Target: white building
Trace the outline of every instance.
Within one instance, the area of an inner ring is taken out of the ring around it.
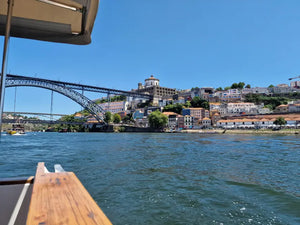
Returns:
[[[300,112],[300,104],[289,104],[288,107],[288,111],[291,113]]]
[[[290,84],[291,87],[294,88],[300,88],[300,81],[292,81]]]
[[[273,121],[274,123],[274,119],[263,118],[261,119],[249,119],[243,118],[245,119],[239,119],[223,120],[219,120],[217,123],[217,127],[228,129],[242,129],[261,128],[273,128],[274,126]]]
[[[268,108],[262,107],[258,107],[258,114],[270,114],[271,112],[272,111]]]
[[[243,129],[260,128],[264,129],[268,128],[270,129],[275,127],[279,127],[279,125],[275,125],[274,122],[276,118],[281,117],[278,115],[274,116],[268,115],[268,116],[260,118],[245,118],[239,119],[219,120],[217,123],[217,127],[227,129]],[[296,128],[300,128],[300,119],[299,115],[296,115],[292,116],[290,115],[284,118],[285,119],[287,123],[285,126],[286,127]]]
[[[236,101],[241,99],[241,91],[238,89],[230,89],[226,91],[218,91],[214,93],[214,96],[219,98],[220,101],[229,102],[231,102]]]
[[[179,116],[178,119],[178,128],[185,129],[192,129],[194,126],[194,117],[189,115],[184,115],[186,116]]]
[[[256,114],[258,109],[258,107],[253,103],[246,103],[242,102],[240,103],[228,103],[227,106],[227,115],[233,115],[248,114],[252,114],[250,113]]]
[[[251,88],[246,88],[242,89],[242,94],[246,95],[247,94],[270,94],[270,92],[268,88],[266,87],[255,87]]]
[[[227,111],[227,105],[224,103],[220,104],[222,103],[209,103],[210,109],[210,111],[217,110],[220,114],[222,116],[226,115]]]
[[[206,117],[201,120],[202,128],[208,128],[212,126],[212,124],[211,119],[210,119],[207,117]]]
[[[168,117],[168,123],[167,125],[169,129],[176,130],[178,126],[178,120],[179,114],[172,112],[164,112],[162,113]]]
[[[108,102],[99,104],[99,105],[103,110],[113,112],[111,113],[116,113],[124,111],[126,111],[128,106],[129,106],[129,103],[126,101],[120,101],[116,102]]]

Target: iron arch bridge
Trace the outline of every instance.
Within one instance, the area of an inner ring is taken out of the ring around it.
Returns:
[[[63,95],[69,98],[77,103],[90,112],[99,122],[100,123],[104,125],[106,124],[104,121],[103,117],[105,112],[101,107],[94,102],[89,99],[82,94],[70,88],[63,84],[63,82],[57,83],[53,81],[36,78],[32,78],[17,76],[7,76],[6,81],[6,87],[26,86],[31,87],[35,87],[42,88],[54,91]]]
[[[24,80],[43,81],[41,82],[52,83],[61,86],[67,87],[73,90],[82,91],[95,92],[100,93],[104,93],[110,95],[123,95],[135,98],[140,98],[150,100],[154,99],[153,98],[153,96],[148,94],[140,93],[131,91],[127,91],[116,89],[101,87],[94,86],[90,85],[86,85],[74,83],[58,81],[45,79],[40,78],[23,76],[17,75],[7,74],[7,79]]]

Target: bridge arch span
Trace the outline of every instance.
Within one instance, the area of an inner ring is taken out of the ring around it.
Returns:
[[[22,86],[42,88],[54,91],[67,97],[74,101],[90,112],[99,122],[100,123],[106,124],[104,121],[104,115],[105,111],[98,105],[94,102],[85,96],[76,91],[73,90],[63,85],[59,85],[51,82],[47,82],[40,80],[17,79],[15,78],[7,78],[6,81],[6,87],[11,87]]]

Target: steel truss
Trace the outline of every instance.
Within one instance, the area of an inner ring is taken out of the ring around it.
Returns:
[[[104,115],[105,111],[98,105],[94,102],[78,92],[71,89],[63,84],[58,84],[54,82],[48,81],[50,80],[45,81],[41,79],[22,79],[14,77],[7,77],[6,80],[6,87],[26,86],[42,88],[51,90],[61,94],[71,99],[76,102],[84,108],[88,110],[102,125],[106,124],[104,121]]]
[[[54,83],[58,85],[67,87],[74,90],[83,91],[93,92],[102,93],[113,95],[123,95],[132,97],[137,98],[139,98],[151,100],[153,97],[152,95],[135,92],[131,91],[127,91],[115,89],[100,87],[88,85],[79,84],[67,82],[58,81],[45,79],[40,78],[23,76],[17,75],[7,74],[7,78],[30,80],[32,80],[48,82]]]

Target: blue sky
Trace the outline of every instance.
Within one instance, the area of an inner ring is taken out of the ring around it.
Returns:
[[[199,86],[225,87],[240,81],[256,86],[267,86],[271,84],[288,83],[288,78],[296,76],[300,73],[299,55],[300,49],[300,1],[296,0],[190,0],[185,1],[175,0],[135,0],[119,1],[101,0],[92,36],[92,44],[85,46],[78,46],[15,38],[11,38],[9,51],[8,72],[10,73],[100,86],[128,90],[136,88],[138,82],[142,82],[151,74],[160,79],[161,86],[183,89]],[[50,112],[50,91],[36,88],[18,88],[17,103],[16,111],[23,111]],[[54,94],[54,113],[71,113],[80,110],[80,106],[65,97]],[[5,111],[13,111],[14,88],[8,88],[6,94]],[[87,97],[95,98],[100,96],[92,94]],[[1,51],[3,43],[1,36]]]

